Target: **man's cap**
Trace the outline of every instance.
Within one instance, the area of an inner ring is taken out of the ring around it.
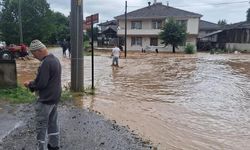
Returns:
[[[34,51],[46,48],[46,47],[41,41],[37,40],[33,40],[30,45],[29,49],[30,51]]]

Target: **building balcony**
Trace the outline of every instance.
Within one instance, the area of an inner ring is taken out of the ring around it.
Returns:
[[[160,29],[128,29],[127,31],[127,35],[138,35],[136,36],[141,35],[150,35],[154,36],[159,34],[161,31]],[[117,34],[119,35],[117,36],[121,36],[125,35],[125,29],[122,29],[118,30]]]

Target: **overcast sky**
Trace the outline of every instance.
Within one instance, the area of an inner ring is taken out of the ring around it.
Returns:
[[[233,23],[246,20],[246,12],[250,5],[246,0],[188,0],[157,0],[157,2],[161,2],[166,5],[168,1],[170,6],[201,14],[203,15],[202,19],[205,20],[217,23],[221,19],[226,19],[228,23]],[[98,13],[100,14],[100,22],[104,22],[104,21],[113,19],[113,17],[123,14],[125,10],[124,6],[125,4],[125,0],[84,0],[84,16],[87,16],[91,14]],[[64,14],[68,16],[70,11],[70,0],[47,0],[50,4],[51,8],[56,11],[62,12]],[[127,0],[128,2],[128,12],[147,6],[147,2],[150,1],[153,3],[154,0]],[[240,3],[234,3],[238,1]],[[226,4],[219,4],[224,3]],[[232,3],[233,4],[227,4]]]

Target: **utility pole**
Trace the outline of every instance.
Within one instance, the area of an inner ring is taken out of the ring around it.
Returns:
[[[125,1],[125,59],[127,56],[127,1]]]
[[[91,57],[92,63],[91,62],[92,66],[92,91],[94,88],[94,30],[93,26],[94,22],[93,23],[94,18],[93,20],[93,15],[91,15],[91,45],[92,53]]]
[[[24,43],[23,42],[23,37],[22,24],[21,10],[21,0],[19,0],[18,3],[18,8],[19,22],[19,28],[20,40],[20,44]]]
[[[75,92],[81,92],[83,89],[84,88],[83,83],[83,69],[84,65],[83,56],[83,1],[81,0],[71,0],[71,7],[70,22],[70,26],[71,46],[72,53],[71,58],[71,90]]]

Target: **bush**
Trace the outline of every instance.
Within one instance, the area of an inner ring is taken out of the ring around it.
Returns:
[[[188,43],[186,47],[185,48],[185,53],[188,54],[192,54],[196,53],[195,48],[194,50],[194,45],[193,45],[189,43]]]

